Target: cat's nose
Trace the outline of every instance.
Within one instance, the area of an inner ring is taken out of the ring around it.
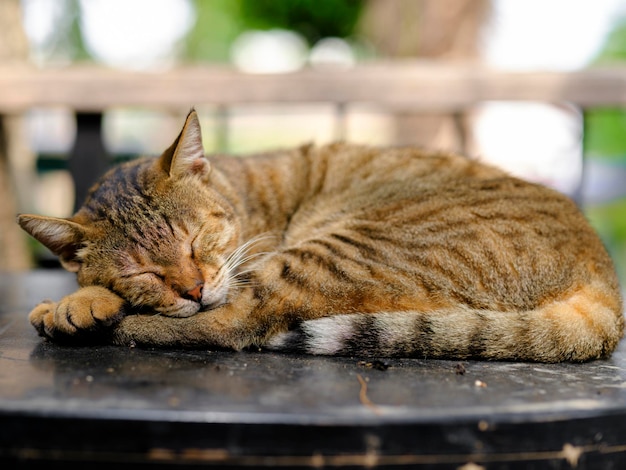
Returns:
[[[202,298],[202,292],[203,284],[202,282],[198,282],[193,288],[186,291],[182,296],[184,298],[198,302],[200,302]]]

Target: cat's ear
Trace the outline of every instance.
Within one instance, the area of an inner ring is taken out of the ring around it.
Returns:
[[[192,108],[187,117],[185,123],[179,135],[172,145],[162,154],[160,162],[163,169],[170,177],[178,178],[186,176],[194,175],[206,178],[210,172],[210,164],[205,155],[202,141],[200,125],[196,111]]]
[[[69,271],[76,272],[80,269],[80,262],[77,258],[77,251],[81,247],[85,237],[86,230],[82,225],[67,219],[26,214],[20,214],[17,219],[19,225],[27,232],[58,256],[63,267]]]

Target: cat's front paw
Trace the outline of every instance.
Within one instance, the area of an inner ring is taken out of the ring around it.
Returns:
[[[88,286],[80,289],[76,292],[65,297],[56,303],[47,301],[36,306],[31,312],[29,316],[30,321],[40,335],[57,341],[76,340],[83,340],[95,337],[120,320],[124,315],[124,300],[107,289],[96,286]]]

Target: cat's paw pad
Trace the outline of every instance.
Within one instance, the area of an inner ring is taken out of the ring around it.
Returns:
[[[29,317],[31,323],[40,335],[57,340],[75,337],[82,337],[89,336],[104,330],[121,319],[124,314],[124,300],[106,289],[97,287],[86,287],[62,299],[58,303],[46,302],[40,304],[34,308]]]
[[[49,326],[52,326],[54,321],[54,311],[56,307],[56,304],[50,301],[44,301],[36,306],[29,314],[29,321],[41,336],[46,336],[45,329],[45,325],[47,322]]]

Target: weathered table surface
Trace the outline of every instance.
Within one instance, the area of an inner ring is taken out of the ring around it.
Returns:
[[[284,355],[262,352],[169,351],[118,347],[63,347],[41,340],[26,320],[28,311],[43,298],[57,299],[76,288],[73,275],[53,270],[0,275],[0,462],[32,467],[58,461],[67,466],[98,468],[113,463],[203,465],[268,467],[413,466],[474,469],[483,468],[626,468],[626,340],[612,359],[577,365],[400,359],[364,362],[357,358],[328,358]]]

